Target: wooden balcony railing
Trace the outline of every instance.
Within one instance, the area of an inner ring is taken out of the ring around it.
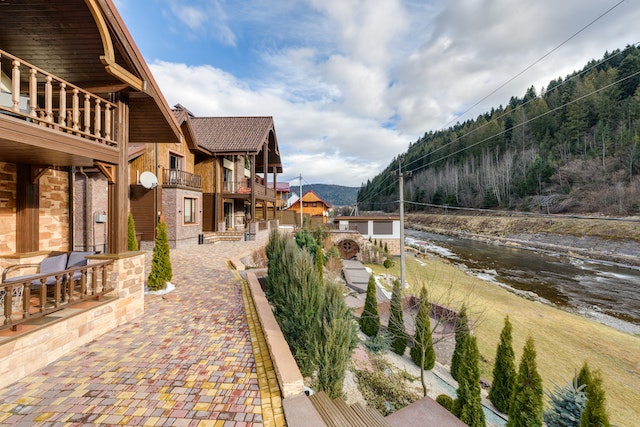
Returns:
[[[114,121],[116,105],[78,87],[0,49],[0,75],[8,76],[10,82],[9,93],[0,88],[0,111],[64,132],[112,146],[117,145],[113,137]]]
[[[190,173],[185,171],[174,169],[164,169],[163,174],[163,185],[168,186],[182,186],[186,187],[199,189],[202,187],[201,182],[201,176]]]
[[[225,181],[223,187],[223,192],[227,193],[238,194],[242,194],[251,195],[251,184],[249,178],[239,181]],[[266,188],[264,185],[258,183],[254,183],[253,188],[256,197],[261,198],[275,198],[276,194],[275,190]]]
[[[32,319],[42,317],[48,314],[77,304],[91,298],[97,298],[113,290],[114,286],[108,279],[109,266],[113,264],[111,260],[80,267],[75,267],[53,274],[43,274],[33,275],[20,280],[0,283],[0,317],[2,321],[0,329],[14,328],[18,325]],[[55,279],[47,284],[49,278]]]

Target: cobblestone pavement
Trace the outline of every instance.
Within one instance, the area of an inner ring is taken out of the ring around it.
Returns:
[[[270,420],[262,419],[266,401],[262,401],[260,388],[239,277],[227,268],[226,259],[246,256],[265,243],[266,236],[256,241],[246,242],[224,242],[172,250],[171,255],[176,290],[165,295],[146,295],[144,315],[71,352],[39,371],[0,391],[0,425],[45,425],[49,426],[94,425],[214,426],[270,426]],[[280,409],[268,409],[267,414],[280,413]]]

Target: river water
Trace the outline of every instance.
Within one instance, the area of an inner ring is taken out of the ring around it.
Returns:
[[[640,334],[640,268],[628,267],[602,262],[584,260],[547,252],[509,247],[413,230],[405,230],[407,244],[415,244],[454,263],[463,265],[480,278],[506,286],[518,291],[535,294],[541,300],[584,315],[630,333]]]

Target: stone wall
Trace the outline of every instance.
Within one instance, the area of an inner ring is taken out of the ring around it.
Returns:
[[[16,166],[13,164],[0,162],[0,254],[4,254],[15,253],[16,247],[16,179],[17,181]]]
[[[51,363],[57,359],[111,330],[138,317],[144,313],[144,290],[145,270],[144,263],[145,255],[141,252],[130,252],[118,255],[103,255],[91,257],[89,263],[113,259],[114,263],[108,273],[109,279],[114,286],[114,291],[105,297],[105,302],[83,312],[72,307],[54,313],[53,315],[62,319],[53,321],[46,326],[41,326],[26,333],[17,332],[15,337],[0,341],[0,388],[6,387],[14,382]]]
[[[202,193],[199,191],[189,190],[184,188],[173,187],[162,189],[162,210],[167,229],[170,249],[177,248],[198,243],[198,235],[202,233]],[[184,198],[192,198],[196,199],[196,222],[192,224],[184,224]]]
[[[52,169],[45,173],[39,180],[40,201],[39,218],[39,249],[42,251],[66,251],[70,248],[69,211],[69,174],[65,171]]]

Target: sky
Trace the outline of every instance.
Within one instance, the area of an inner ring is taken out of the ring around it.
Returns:
[[[273,116],[284,171],[277,179],[295,184],[301,174],[304,184],[324,183],[357,187],[379,173],[396,157],[427,132],[439,130],[475,117],[500,105],[506,105],[512,96],[522,97],[531,85],[539,93],[550,81],[583,68],[591,59],[601,59],[605,53],[640,42],[640,0],[224,0],[113,0],[170,106],[180,103],[197,116]]]

